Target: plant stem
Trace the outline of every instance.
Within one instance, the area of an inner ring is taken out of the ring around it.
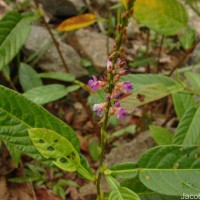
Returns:
[[[103,124],[101,130],[101,139],[100,150],[101,148],[100,155],[100,164],[99,171],[97,177],[97,182],[96,186],[97,190],[97,198],[98,200],[102,200],[102,196],[100,184],[101,184],[101,179],[104,172],[104,168],[103,164],[104,160],[105,149],[107,137],[106,131],[107,131],[108,122],[109,118],[109,113],[110,109],[112,106],[112,102],[110,101],[108,101],[106,109],[104,116]],[[115,47],[113,47],[112,59],[112,69],[114,69],[114,66],[117,61],[118,57],[119,58],[121,51],[121,46],[125,38],[126,34],[126,28],[128,24],[128,20],[131,15],[132,15],[132,11],[134,2],[134,0],[129,0],[128,3],[128,8],[126,12],[122,15],[122,19],[121,22],[118,27],[118,33],[116,37],[115,42],[116,42]],[[112,93],[112,92],[114,88],[114,75],[112,74],[108,74],[109,85],[108,88],[108,92],[111,97]]]
[[[39,12],[41,18],[49,33],[55,46],[61,60],[66,71],[67,72],[69,72],[69,70],[64,58],[60,49],[60,46],[49,26],[44,16],[43,12],[44,11],[40,9],[42,8],[40,8],[38,0],[33,0],[35,4],[36,8]]]

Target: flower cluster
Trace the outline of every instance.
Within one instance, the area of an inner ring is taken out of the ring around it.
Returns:
[[[121,107],[119,101],[124,95],[124,94],[128,94],[132,92],[133,88],[131,81],[119,82],[121,76],[125,75],[127,73],[126,70],[120,69],[125,66],[125,62],[118,58],[116,62],[117,63],[112,64],[114,63],[109,59],[108,58],[107,65],[107,76],[103,76],[99,81],[95,75],[92,80],[91,78],[88,82],[89,87],[90,87],[93,92],[100,90],[100,89],[105,88],[105,91],[107,91],[107,99],[106,97],[107,102],[102,103],[98,104],[94,104],[93,109],[93,111],[95,111],[99,117],[102,117],[107,108],[109,103],[109,114],[112,115],[116,114],[118,119],[127,117],[128,112],[126,109]],[[111,84],[109,77],[112,77],[113,82]]]

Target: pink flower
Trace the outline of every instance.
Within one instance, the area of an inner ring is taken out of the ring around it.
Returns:
[[[91,78],[88,82],[89,87],[92,89],[93,93],[94,92],[101,89],[101,81],[98,81],[96,77],[97,76],[93,76],[93,81]]]
[[[93,111],[97,112],[97,116],[102,117],[105,111],[107,103],[101,103],[99,104],[94,104],[93,109]]]
[[[122,85],[122,90],[126,93],[131,93],[133,89],[133,86],[131,82],[129,81],[125,81],[127,82],[123,82]]]
[[[107,60],[107,70],[113,69],[112,68],[112,64],[113,66],[112,61],[108,60]]]

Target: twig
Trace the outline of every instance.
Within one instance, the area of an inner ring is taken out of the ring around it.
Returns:
[[[90,0],[86,0],[86,2],[88,6],[90,12],[96,15],[97,18],[100,18],[100,16],[97,11],[96,11],[92,8]],[[101,32],[105,32],[105,29],[102,23],[98,21],[97,22],[97,23]]]
[[[147,33],[146,44],[146,50],[145,55],[148,59],[149,55],[149,51],[150,39],[150,31],[151,30],[147,29]],[[149,63],[146,68],[146,73],[150,73],[151,71]]]
[[[164,41],[165,37],[163,35],[160,42],[160,44],[159,49],[157,62],[156,73],[159,73],[160,69],[159,68],[159,64],[161,56],[162,48]]]
[[[194,43],[193,47],[185,51],[184,55],[182,56],[177,64],[171,71],[168,75],[168,76],[172,76],[172,75],[176,69],[177,69],[182,66],[187,57],[194,51],[197,45],[200,41],[200,37],[195,44]]]
[[[110,41],[109,43],[110,40],[109,36],[110,28],[110,1],[108,0],[106,6],[108,11],[107,16],[107,21],[108,19],[107,26],[107,30],[108,28],[107,33],[107,44],[106,42],[107,50],[107,55],[109,55],[109,49],[110,51],[109,46]]]
[[[64,67],[65,67],[66,72],[69,72],[69,70],[64,58],[60,49],[60,46],[54,35],[51,30],[51,29],[48,24],[44,16],[43,12],[44,11],[40,9],[42,8],[40,8],[38,0],[33,0],[35,4],[36,8],[39,12],[41,18],[49,33],[53,41],[57,51],[62,62]]]

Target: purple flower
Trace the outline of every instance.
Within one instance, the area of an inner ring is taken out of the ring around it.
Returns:
[[[120,103],[118,102],[117,101],[114,105],[115,109],[115,114],[116,114],[118,119],[122,119],[126,117],[127,117],[127,113],[128,111],[124,108],[120,107]]]
[[[93,76],[93,81],[91,78],[88,82],[89,87],[92,89],[93,93],[94,92],[101,89],[100,81],[97,80],[96,76]]]
[[[127,82],[123,82],[122,85],[122,89],[125,93],[129,93],[132,92],[133,88],[133,86],[131,82],[129,81],[125,81]]]
[[[127,113],[128,111],[124,108],[120,108],[117,113],[117,117],[118,119],[122,119],[127,117]]]
[[[106,105],[106,103],[101,103],[99,104],[94,104],[93,109],[93,111],[97,112],[97,116],[102,117],[106,108],[107,103]]]
[[[120,99],[123,95],[123,93],[119,92],[121,93],[117,93],[114,97],[116,99]]]

